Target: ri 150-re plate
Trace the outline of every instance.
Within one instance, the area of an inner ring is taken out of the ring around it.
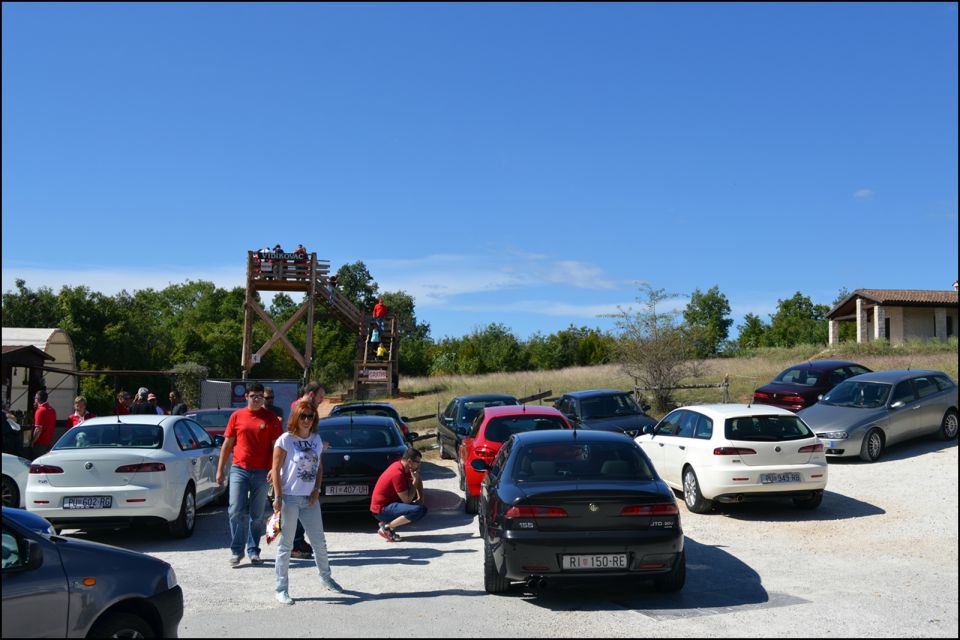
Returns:
[[[562,566],[563,570],[595,570],[612,569],[627,570],[627,554],[622,554],[571,555],[562,555]]]

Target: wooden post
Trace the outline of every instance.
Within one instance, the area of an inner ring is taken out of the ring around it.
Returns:
[[[723,381],[722,403],[729,403],[729,374],[725,374]]]

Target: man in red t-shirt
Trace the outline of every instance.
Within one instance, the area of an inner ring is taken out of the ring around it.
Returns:
[[[394,531],[398,527],[418,521],[426,515],[428,509],[422,504],[423,494],[423,486],[420,474],[421,452],[411,446],[404,453],[401,460],[394,462],[382,473],[375,486],[371,499],[371,512],[380,524],[378,534],[389,542],[399,541],[401,537]]]
[[[36,458],[48,452],[52,446],[56,427],[57,418],[55,409],[47,402],[48,396],[47,391],[41,390],[36,393],[34,403],[35,409],[32,445],[32,456]]]
[[[259,542],[265,531],[265,512],[268,487],[267,474],[271,468],[274,442],[282,433],[281,421],[276,414],[265,408],[263,384],[255,382],[248,385],[246,393],[247,405],[231,414],[226,427],[217,472],[217,481],[221,486],[224,482],[224,467],[232,452],[233,461],[229,474],[229,502],[228,513],[231,535],[231,554],[229,562],[234,567],[243,559],[245,545],[252,564],[261,564]]]

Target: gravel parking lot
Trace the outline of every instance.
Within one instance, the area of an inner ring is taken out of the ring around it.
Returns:
[[[404,540],[392,545],[378,537],[370,515],[326,517],[327,538],[334,575],[347,591],[343,595],[321,591],[313,561],[292,561],[290,593],[298,602],[289,608],[273,600],[273,545],[264,547],[264,566],[228,566],[226,509],[219,507],[201,510],[195,534],[187,540],[172,540],[156,530],[142,529],[72,534],[149,553],[173,563],[184,591],[186,612],[179,629],[182,637],[354,637],[358,636],[501,637],[631,637],[635,636],[748,637],[958,637],[958,465],[956,441],[920,440],[891,448],[879,462],[831,461],[824,504],[813,513],[794,509],[790,503],[734,505],[708,515],[689,514],[680,500],[688,562],[687,585],[679,595],[660,595],[650,587],[615,584],[499,596],[485,594],[482,584],[482,547],[475,520],[464,515],[452,461],[424,462],[429,517],[417,525],[403,528]]]

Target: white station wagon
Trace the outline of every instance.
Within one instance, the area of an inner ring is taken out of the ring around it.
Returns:
[[[651,460],[662,479],[673,488],[682,492],[688,509],[696,513],[709,512],[714,502],[731,503],[758,499],[791,498],[798,508],[813,509],[820,505],[827,480],[827,463],[822,444],[808,426],[795,413],[769,405],[717,404],[688,406],[674,410],[635,439]]]
[[[227,485],[217,485],[216,474],[222,439],[214,439],[196,422],[183,416],[125,415],[89,419],[67,431],[48,453],[34,460],[30,468],[26,494],[26,509],[43,517],[58,527],[116,526],[140,521],[165,525],[173,537],[188,537],[193,533],[197,509],[220,498],[227,490]]]

